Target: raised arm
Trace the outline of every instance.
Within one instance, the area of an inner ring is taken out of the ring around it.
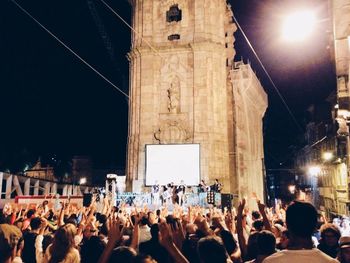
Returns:
[[[265,229],[271,231],[272,231],[271,225],[266,213],[265,208],[265,204],[261,203],[260,200],[257,200],[257,203],[259,211],[262,216]]]
[[[110,218],[108,223],[109,227],[108,236],[108,242],[102,254],[99,259],[98,263],[106,263],[108,262],[111,255],[116,244],[122,237],[122,230],[124,229],[120,229],[121,225],[119,220],[117,220]]]
[[[246,257],[247,253],[247,243],[244,235],[243,228],[243,212],[246,202],[245,198],[244,200],[243,198],[239,205],[237,211],[237,229],[238,241],[241,252],[241,254],[243,259]]]
[[[164,222],[163,222],[159,224],[160,236],[160,240],[159,240],[162,246],[165,247],[173,259],[176,263],[189,263],[189,262],[184,255],[183,255],[175,244],[173,238],[171,231],[171,230],[168,224]]]
[[[139,223],[142,217],[142,214],[140,213],[136,215],[135,216],[135,223],[134,225],[132,238],[131,242],[130,247],[135,249],[136,250],[138,249],[139,241]]]

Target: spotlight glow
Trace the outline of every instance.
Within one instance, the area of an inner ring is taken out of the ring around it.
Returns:
[[[283,34],[282,34],[284,39],[288,41],[301,41],[311,34],[315,26],[316,22],[316,17],[314,13],[310,11],[302,11],[304,12],[300,12],[289,15],[285,20],[283,24],[282,30]]]
[[[84,177],[82,178],[80,178],[79,184],[81,185],[86,183],[87,181],[88,180]]]
[[[329,160],[333,159],[333,153],[331,152],[324,152],[322,156],[325,161],[331,161]]]
[[[312,166],[310,167],[309,167],[308,171],[311,176],[318,176],[320,174],[321,170],[322,169],[318,166]]]

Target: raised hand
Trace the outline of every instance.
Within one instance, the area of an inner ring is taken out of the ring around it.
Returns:
[[[263,213],[261,212],[266,210],[265,209],[266,205],[260,202],[260,200],[257,200],[258,210],[259,208],[260,213]]]
[[[244,210],[246,204],[246,200],[243,198],[240,202],[239,207],[238,205],[237,213],[238,215],[242,215],[243,214],[243,210]]]
[[[44,235],[46,227],[48,226],[48,220],[47,222],[46,218],[42,217],[41,220],[41,224],[39,234]]]
[[[108,221],[108,243],[110,243],[114,245],[121,239],[122,235],[123,228],[121,228],[121,223],[119,219],[110,218]]]
[[[179,247],[182,247],[182,244],[185,239],[185,236],[183,227],[180,221],[180,219],[174,219],[176,220],[175,223],[170,225],[171,227],[172,232],[173,236],[174,243]]]
[[[160,235],[159,236],[159,240],[160,244],[166,248],[167,248],[171,247],[174,243],[172,232],[170,226],[165,222],[163,222],[159,224],[159,231]]]
[[[180,251],[176,245],[175,245],[172,232],[170,227],[167,223],[163,222],[159,224],[159,232],[160,232],[159,236],[159,241],[162,246],[165,247],[175,262],[180,263],[189,263],[189,262]]]
[[[208,224],[206,220],[206,219],[201,216],[197,216],[196,220],[195,218],[194,224],[196,224],[199,230],[205,235],[211,235],[212,233],[211,229],[210,229]]]

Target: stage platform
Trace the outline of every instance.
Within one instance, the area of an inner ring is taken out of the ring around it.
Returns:
[[[205,208],[209,208],[211,206],[220,207],[222,206],[221,199],[222,194],[218,193],[208,192],[209,193],[199,193],[198,194],[192,193],[188,194],[184,194],[184,202],[183,207],[192,206],[200,206]],[[124,203],[130,206],[141,206],[146,205],[149,207],[158,206],[173,205],[171,204],[162,204],[161,200],[158,204],[154,204],[151,193],[141,193],[143,194],[135,193],[122,193],[116,195],[116,199],[113,203],[117,206]]]

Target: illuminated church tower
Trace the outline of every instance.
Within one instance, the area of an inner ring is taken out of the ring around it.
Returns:
[[[132,25],[136,32],[132,32],[132,47],[128,55],[130,63],[130,99],[127,168],[127,184],[134,191],[140,191],[145,181],[145,144],[200,144],[200,166],[201,178],[211,185],[217,177],[223,184],[223,192],[238,193],[238,182],[235,178],[235,139],[233,95],[230,74],[235,53],[233,45],[234,39],[233,34],[236,30],[236,26],[232,21],[232,14],[231,7],[223,0],[130,0],[133,8]]]

